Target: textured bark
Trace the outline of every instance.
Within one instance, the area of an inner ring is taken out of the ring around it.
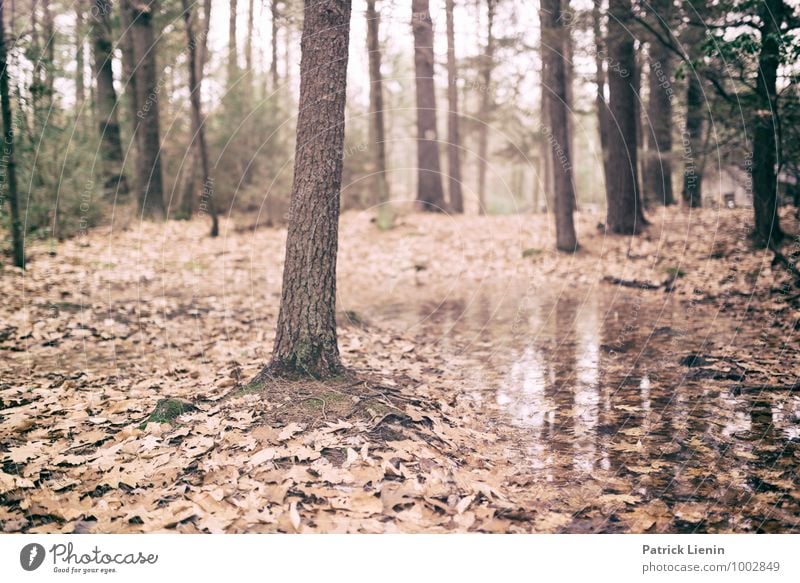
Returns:
[[[559,251],[574,252],[577,248],[577,240],[573,220],[574,199],[575,195],[572,168],[571,148],[569,132],[569,122],[570,106],[567,85],[567,43],[568,29],[564,27],[564,18],[565,0],[540,0],[540,14],[542,41],[542,56],[545,74],[542,82],[550,93],[547,103],[547,120],[544,133],[552,153],[556,234],[556,246]]]
[[[117,197],[124,201],[129,196],[129,189],[123,167],[124,159],[117,108],[117,96],[113,82],[113,53],[111,21],[112,6],[110,0],[94,0],[90,12],[90,30],[93,58],[93,74],[96,85],[95,98],[96,102],[95,107],[99,135],[101,142],[101,170],[103,194],[107,200],[113,200]]]
[[[271,20],[271,54],[270,73],[272,80],[272,87],[273,91],[279,86],[278,63],[278,47],[277,49],[278,24],[280,15],[278,5],[278,0],[270,0]]]
[[[202,183],[203,187],[200,199],[199,209],[202,213],[208,211],[212,223],[210,236],[215,237],[219,235],[218,219],[215,202],[213,196],[213,184],[210,173],[208,155],[205,138],[205,128],[201,105],[201,78],[198,74],[198,54],[192,12],[188,0],[182,0],[185,27],[187,36],[188,64],[190,88],[190,97],[194,135],[202,173]]]
[[[253,43],[254,21],[254,0],[249,0],[248,13],[248,20],[246,41],[245,48],[245,59],[246,69],[251,76],[254,72],[253,67]]]
[[[639,189],[637,153],[637,97],[631,77],[636,71],[634,41],[630,34],[633,18],[630,0],[610,0],[607,41],[609,61],[618,65],[617,70],[610,71],[608,76],[610,104],[609,159],[610,178],[607,190],[607,228],[615,234],[636,234],[645,226]]]
[[[14,265],[21,268],[25,268],[24,243],[24,236],[20,215],[16,176],[16,169],[14,149],[14,122],[12,118],[11,103],[9,91],[8,60],[5,32],[5,17],[4,12],[5,2],[0,1],[0,107],[2,111],[4,134],[3,152],[0,160],[3,164],[5,176],[0,176],[0,203],[7,195],[10,211],[13,261]]]
[[[434,74],[433,29],[428,0],[412,0],[412,27],[414,38],[414,53],[416,84],[418,183],[417,201],[422,210],[434,212],[444,211],[444,201],[437,133]]]
[[[672,104],[673,94],[672,79],[673,65],[672,52],[657,39],[651,38],[649,45],[649,73],[648,82],[649,92],[647,108],[649,123],[646,134],[648,146],[643,184],[645,200],[656,204],[669,205],[674,204],[672,184]],[[672,0],[652,0],[652,10],[669,25],[671,21]]]
[[[351,0],[305,0],[302,44],[300,95],[294,170],[281,301],[274,347],[271,363],[255,378],[261,382],[273,375],[296,375],[328,378],[342,372],[337,340],[335,316],[336,284],[336,261],[338,242],[338,223],[344,142],[349,25],[351,9]]]
[[[682,136],[683,179],[682,192],[682,199],[689,208],[698,208],[702,206],[702,173],[703,163],[704,101],[703,89],[699,75],[696,70],[690,69],[687,76],[685,126],[681,128]],[[694,60],[700,56],[700,47],[704,31],[700,27],[689,26],[686,30],[683,41],[689,59]]]
[[[606,76],[604,66],[604,56],[606,48],[602,32],[602,19],[601,10],[602,0],[594,0],[592,13],[593,17],[593,32],[595,43],[595,80],[597,92],[595,100],[598,118],[598,123],[605,189],[607,199],[609,195],[610,181],[609,154],[609,138],[610,114],[605,96]]]
[[[448,52],[447,57],[448,89],[447,93],[448,97],[448,188],[450,211],[456,213],[463,213],[464,209],[461,183],[460,138],[457,83],[457,73],[454,42],[454,0],[446,0],[446,20]]]
[[[377,198],[376,202],[378,206],[377,219],[379,228],[383,230],[391,228],[393,220],[387,176],[385,141],[384,114],[381,66],[381,53],[379,39],[379,17],[375,7],[375,0],[367,0],[366,18],[367,22],[367,47],[369,58],[370,92],[370,134],[373,156],[373,182]]]
[[[160,144],[159,97],[160,90],[157,79],[156,56],[156,46],[152,20],[157,0],[127,0],[131,29],[137,109],[134,120],[137,149],[137,177],[138,199],[142,216],[150,218],[163,219],[166,215],[164,202]]]
[[[759,247],[773,247],[779,245],[784,237],[779,221],[778,210],[778,193],[776,168],[778,164],[777,139],[779,126],[778,121],[777,94],[777,74],[780,61],[780,29],[786,17],[788,8],[782,0],[764,0],[759,9],[761,42],[756,90],[758,104],[754,116],[752,175],[754,216],[755,214],[754,244]]]
[[[493,107],[493,99],[492,74],[494,67],[494,19],[497,0],[487,0],[487,40],[481,60],[481,77],[482,87],[479,114],[478,151],[478,184],[479,214],[484,214],[486,210],[486,181],[488,165],[488,148],[489,136],[488,129],[491,122],[491,114]]]

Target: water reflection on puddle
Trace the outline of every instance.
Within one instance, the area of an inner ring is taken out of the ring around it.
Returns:
[[[610,286],[556,294],[507,288],[494,290],[484,287],[461,296],[368,306],[364,314],[374,322],[436,344],[447,360],[441,366],[462,379],[464,389],[474,400],[494,400],[504,414],[513,453],[535,479],[565,486],[595,479],[606,486],[604,492],[633,493],[642,500],[664,500],[674,509],[686,504],[700,508],[701,519],[687,513],[686,530],[706,528],[768,530],[797,528],[800,493],[797,465],[800,454],[800,398],[796,392],[781,391],[757,394],[732,395],[733,381],[697,377],[680,360],[690,353],[717,355],[735,353],[736,346],[747,347],[759,330],[748,332],[710,308],[688,308],[661,292],[620,291]]]

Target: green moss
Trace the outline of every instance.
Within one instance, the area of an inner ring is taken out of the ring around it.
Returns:
[[[677,267],[666,267],[665,272],[669,275],[674,278],[682,277],[686,274],[685,273],[684,271]]]
[[[167,423],[174,424],[177,417],[184,413],[196,410],[196,407],[190,403],[174,399],[160,399],[157,403],[153,411],[143,423],[138,427],[143,430],[148,423]]]
[[[537,248],[530,248],[523,250],[522,255],[523,258],[537,257],[543,253],[543,249]]]

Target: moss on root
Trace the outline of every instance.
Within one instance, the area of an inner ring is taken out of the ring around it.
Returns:
[[[139,428],[144,429],[148,423],[167,423],[174,424],[176,419],[182,414],[196,410],[195,406],[188,402],[175,399],[160,399],[151,414],[140,424]]]

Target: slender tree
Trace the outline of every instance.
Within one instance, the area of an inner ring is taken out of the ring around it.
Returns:
[[[134,122],[137,148],[136,158],[138,198],[142,216],[152,218],[165,218],[166,214],[164,201],[161,157],[159,117],[159,88],[157,79],[156,56],[156,46],[152,20],[157,0],[125,0],[129,14],[134,70],[135,103],[136,107]]]
[[[302,44],[300,94],[294,170],[281,300],[272,360],[256,377],[255,382],[262,382],[274,375],[296,375],[328,378],[342,372],[337,340],[335,312],[339,206],[344,145],[346,87],[351,0],[305,0]]]
[[[609,0],[609,13],[607,38],[608,58],[616,65],[614,71],[609,71],[608,79],[610,103],[609,165],[613,170],[607,190],[607,228],[612,232],[620,234],[637,234],[645,225],[640,196],[637,162],[637,128],[636,117],[638,97],[631,77],[636,74],[634,40],[630,35],[633,18],[631,0]]]
[[[0,176],[0,209],[2,205],[2,199],[7,196],[10,210],[13,260],[15,266],[25,268],[24,243],[24,236],[19,210],[14,147],[14,122],[12,118],[11,103],[9,91],[8,58],[6,45],[4,8],[5,2],[0,0],[0,106],[2,110],[4,137],[2,162],[4,163],[5,176]]]
[[[377,216],[379,229],[385,230],[391,228],[393,220],[387,173],[386,160],[383,98],[381,64],[381,52],[379,38],[379,17],[375,7],[375,0],[367,0],[366,18],[367,22],[367,47],[369,58],[370,92],[370,129],[373,158],[374,187],[377,194],[378,211]]]
[[[448,94],[448,189],[450,210],[455,213],[463,213],[464,209],[461,184],[460,137],[458,105],[457,76],[454,35],[454,0],[446,0],[446,22],[448,51],[447,56]]]
[[[279,85],[278,62],[278,35],[280,14],[279,9],[278,0],[270,0],[271,22],[271,51],[270,74],[272,81],[272,86],[273,92]]]
[[[664,205],[674,204],[672,184],[672,102],[674,98],[673,85],[673,55],[671,50],[658,39],[654,38],[649,41],[648,51],[649,63],[647,115],[649,122],[646,134],[648,144],[644,180],[644,199]],[[671,24],[672,0],[652,0],[650,7],[655,18],[661,19],[667,26]]]
[[[602,0],[594,0],[592,13],[593,27],[593,33],[595,44],[595,73],[596,95],[595,101],[598,118],[598,123],[604,182],[607,198],[610,185],[610,171],[608,162],[609,150],[609,137],[610,114],[605,94],[606,90],[605,57],[607,51],[602,30],[602,16],[601,12]]]
[[[494,67],[494,22],[497,0],[487,0],[487,40],[481,60],[481,88],[479,118],[480,123],[478,134],[478,184],[479,214],[484,214],[486,210],[486,182],[488,166],[488,150],[489,134],[488,129],[491,122],[491,113],[493,108],[494,94],[492,86],[492,74]]]
[[[93,60],[93,73],[96,85],[95,96],[95,105],[100,141],[101,169],[103,193],[106,199],[113,200],[116,195],[124,200],[128,197],[129,189],[123,167],[124,158],[117,112],[117,96],[113,81],[113,50],[111,38],[111,14],[112,6],[110,0],[94,0],[89,13]]]
[[[422,210],[434,212],[444,211],[444,198],[441,173],[440,156],[438,147],[434,79],[433,27],[429,9],[429,0],[412,0],[412,27],[414,39],[414,53],[416,84],[417,122],[418,193],[417,200]]]
[[[182,0],[184,20],[187,38],[189,80],[190,84],[190,97],[194,135],[201,165],[203,189],[200,200],[200,207],[202,211],[208,210],[212,223],[210,235],[215,238],[219,234],[218,217],[215,202],[213,196],[213,183],[211,177],[205,135],[205,128],[201,105],[201,77],[198,73],[197,63],[198,59],[197,43],[194,31],[194,19],[189,0]]]
[[[573,182],[571,148],[569,132],[569,118],[571,106],[567,86],[567,38],[569,31],[564,25],[566,0],[541,0],[540,9],[542,44],[542,55],[545,75],[542,81],[550,95],[547,101],[547,125],[543,131],[552,151],[556,232],[556,246],[559,251],[572,252],[577,251],[577,240],[573,220],[574,199],[575,195]]]
[[[698,208],[702,206],[702,170],[704,121],[705,115],[704,108],[705,104],[700,72],[693,67],[688,71],[686,85],[685,110],[684,127],[680,128],[684,136],[684,141],[682,199],[689,208]],[[689,25],[686,29],[684,37],[687,58],[690,62],[694,62],[700,58],[701,54],[700,48],[703,37],[703,29],[697,26]]]
[[[238,76],[237,29],[237,22],[238,0],[229,0],[228,56],[227,65],[228,87],[231,87],[235,82]]]
[[[75,4],[75,14],[76,20],[75,28],[76,56],[75,61],[76,65],[75,84],[75,88],[76,104],[80,107],[83,103],[85,99],[84,58],[84,26],[85,22],[84,13],[84,5],[79,2]]]

